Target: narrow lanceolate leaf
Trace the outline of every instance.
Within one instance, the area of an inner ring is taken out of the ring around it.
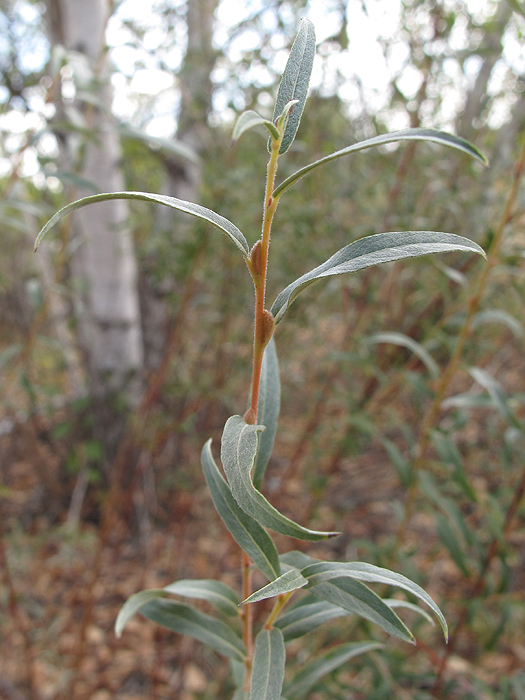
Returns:
[[[348,615],[349,611],[325,601],[318,601],[312,596],[309,603],[299,605],[289,610],[278,618],[275,624],[283,633],[285,643],[300,637],[318,627],[324,623],[337,618]]]
[[[295,569],[291,569],[272,582],[255,592],[243,601],[243,604],[256,602],[262,600],[284,594],[298,589],[308,584],[308,580],[302,576],[300,572]]]
[[[316,683],[325,675],[335,670],[351,659],[361,654],[369,652],[383,647],[382,643],[374,642],[356,642],[343,644],[331,649],[327,652],[309,662],[305,667],[300,670],[290,682],[286,684],[284,691],[290,700],[302,698],[312,687]]]
[[[195,638],[207,645],[219,653],[242,662],[247,654],[242,640],[233,629],[220,620],[193,608],[187,605],[167,600],[156,599],[143,606],[140,611],[147,618],[175,632]]]
[[[413,642],[412,634],[402,621],[382,599],[362,582],[353,579],[340,577],[314,585],[311,589],[312,594],[335,605],[339,606],[368,620],[379,626],[388,633],[408,642]]]
[[[47,222],[38,235],[35,244],[35,251],[46,233],[62,218],[76,210],[91,204],[116,199],[126,199],[147,201],[161,204],[204,220],[210,223],[227,235],[235,244],[245,257],[249,257],[249,246],[243,234],[232,222],[213,211],[197,204],[178,199],[170,196],[139,192],[113,192],[86,197],[69,204],[61,209]]]
[[[251,473],[258,445],[258,433],[263,430],[263,426],[249,425],[239,416],[232,416],[227,421],[224,430],[221,443],[221,458],[225,473],[233,495],[235,499],[244,512],[251,515],[262,525],[282,534],[305,540],[316,541],[340,534],[333,532],[322,532],[310,530],[299,525],[276,510],[254,486],[252,480]]]
[[[205,478],[211,493],[212,499],[216,509],[228,529],[237,543],[269,580],[273,580],[279,577],[281,573],[278,554],[273,541],[262,526],[240,508],[233,496],[228,485],[222,476],[216,464],[211,451],[211,439],[204,445],[201,455],[201,462]]]
[[[336,275],[353,272],[382,263],[407,258],[412,258],[434,253],[442,253],[456,251],[474,252],[485,257],[483,249],[471,240],[454,234],[425,231],[411,231],[407,232],[391,232],[372,235],[358,240],[341,249],[325,262],[294,281],[279,294],[271,308],[276,324],[280,321],[296,297],[305,289],[318,280]]]
[[[299,100],[288,118],[279,152],[283,154],[287,151],[295,138],[306,101],[315,52],[315,32],[314,25],[308,19],[302,19],[299,31],[293,44],[288,61],[281,79],[274,111],[274,121],[281,115],[287,103],[293,100]]]
[[[304,167],[286,179],[274,190],[273,197],[278,197],[298,180],[318,167],[337,159],[365,149],[390,143],[415,140],[431,142],[457,149],[467,154],[486,165],[488,164],[485,156],[474,146],[467,141],[452,134],[433,129],[415,128],[380,135],[367,139],[335,152]]]
[[[280,409],[280,384],[279,367],[275,341],[273,336],[264,352],[261,374],[258,407],[258,423],[264,425],[266,429],[260,434],[258,448],[253,471],[253,482],[256,489],[260,490],[267,465],[272,454]]]
[[[117,637],[121,637],[123,630],[129,619],[147,603],[153,600],[167,596],[165,589],[148,589],[140,592],[129,597],[119,612],[115,624],[115,634]]]
[[[324,581],[329,581],[335,578],[348,577],[361,581],[391,585],[406,590],[428,605],[437,616],[446,638],[448,637],[448,629],[446,621],[441,611],[434,601],[421,587],[402,575],[384,568],[361,562],[320,562],[303,568],[301,572],[309,581],[311,585]]]
[[[410,610],[416,613],[421,616],[433,626],[435,626],[435,621],[430,614],[418,606],[409,602],[403,600],[390,598],[392,599],[383,599],[383,602],[393,609],[405,609]]]
[[[477,367],[472,367],[468,370],[474,380],[482,386],[489,394],[496,408],[504,420],[518,429],[522,429],[521,425],[512,411],[509,407],[507,399],[499,383],[484,369]]]
[[[169,593],[183,597],[204,600],[213,605],[226,615],[235,616],[239,614],[239,601],[238,597],[231,587],[219,581],[211,579],[186,579],[180,580],[166,586],[163,590]]]
[[[270,132],[271,136],[275,139],[279,139],[279,131],[273,122],[265,119],[256,112],[252,110],[249,110],[242,113],[238,118],[235,124],[232,134],[232,142],[236,142],[244,132],[257,126],[262,125]]]
[[[253,661],[250,694],[250,700],[281,700],[281,692],[284,679],[285,659],[285,652],[283,636],[279,629],[274,628],[269,630],[265,629],[261,630],[256,637],[255,650]]]
[[[371,344],[384,343],[391,343],[406,348],[415,354],[424,364],[433,378],[439,378],[439,367],[427,350],[418,342],[402,333],[396,332],[383,332],[372,335],[366,338],[366,342]]]

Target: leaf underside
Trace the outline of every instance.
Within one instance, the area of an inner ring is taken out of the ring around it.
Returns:
[[[233,496],[244,512],[251,515],[262,525],[282,534],[304,540],[315,541],[338,535],[340,533],[315,531],[303,527],[283,515],[269,503],[265,497],[254,487],[251,476],[251,472],[258,446],[258,433],[263,430],[264,426],[249,425],[239,416],[231,416],[226,423],[221,442],[221,458],[224,470]]]
[[[273,192],[273,198],[279,197],[291,186],[301,178],[317,168],[341,157],[373,147],[401,141],[421,141],[432,142],[457,149],[465,153],[484,164],[488,164],[486,158],[477,148],[467,141],[453,134],[432,129],[418,128],[413,128],[376,136],[346,147],[306,166],[290,176],[279,185]]]
[[[272,337],[264,352],[261,374],[258,407],[258,422],[266,428],[259,436],[258,449],[253,470],[253,483],[256,489],[260,490],[266,468],[272,453],[277,427],[280,408],[280,396],[281,390],[280,385],[279,366],[276,348],[275,339]]]
[[[211,439],[204,445],[201,455],[201,462],[205,478],[214,504],[216,509],[227,528],[237,543],[263,573],[271,581],[279,577],[281,573],[278,554],[272,539],[260,524],[240,508],[232,494],[228,485],[222,476],[216,464],[211,451]]]
[[[276,628],[261,630],[256,637],[251,680],[250,700],[281,700],[281,692],[284,679],[285,663],[285,650],[282,632]]]
[[[227,235],[247,259],[249,255],[249,246],[243,234],[232,222],[213,211],[197,204],[165,195],[139,192],[113,192],[86,197],[69,204],[61,209],[47,222],[38,235],[35,244],[35,251],[46,233],[65,216],[76,210],[91,204],[117,199],[126,199],[146,201],[165,205],[176,210],[186,213],[206,221],[210,223]]]
[[[291,304],[302,291],[315,282],[324,278],[357,271],[378,264],[391,261],[422,256],[429,254],[462,251],[477,253],[485,257],[483,249],[471,240],[454,234],[425,231],[410,231],[406,232],[393,232],[376,234],[357,240],[341,249],[321,265],[300,277],[289,285],[278,295],[271,308],[276,323],[280,322]]]

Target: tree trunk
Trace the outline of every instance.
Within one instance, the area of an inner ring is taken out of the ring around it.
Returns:
[[[133,402],[138,398],[140,374],[143,362],[142,339],[137,287],[137,269],[132,238],[127,226],[128,208],[126,202],[113,200],[75,211],[72,228],[75,244],[71,262],[77,296],[77,326],[79,343],[85,359],[90,393],[99,408],[98,422],[104,433],[105,442],[113,443],[117,438],[119,420],[113,420],[114,411],[108,410],[109,397],[118,394]],[[63,156],[69,169],[91,183],[100,191],[118,191],[125,188],[120,168],[120,145],[118,136],[112,128],[110,113],[112,92],[103,75],[104,35],[110,4],[104,0],[46,0],[49,32],[53,45],[62,44],[67,50],[77,52],[85,57],[91,72],[81,89],[91,91],[106,109],[99,109],[91,104],[75,107],[82,112],[84,125],[93,135],[78,152],[81,156],[71,156],[73,137],[67,134],[62,135]],[[93,193],[87,189],[78,188],[73,194],[73,199]]]
[[[216,61],[216,53],[212,46],[214,14],[220,0],[193,0],[188,2],[186,18],[188,42],[187,50],[181,70],[178,76],[181,94],[177,133],[177,140],[188,146],[198,155],[203,155],[210,142],[210,130],[206,121],[212,108],[213,85],[210,77]],[[144,329],[145,364],[148,369],[154,369],[160,364],[163,353],[169,351],[166,345],[169,324],[167,320],[168,311],[163,300],[163,290],[157,291],[154,278],[144,270],[141,280],[141,300]],[[162,193],[185,200],[198,202],[201,185],[201,166],[196,162],[168,157],[165,161],[167,175]],[[174,217],[169,209],[162,207],[157,211],[157,228],[162,231],[169,231],[171,235],[178,239],[191,234],[193,222],[176,218],[176,226],[173,225]]]

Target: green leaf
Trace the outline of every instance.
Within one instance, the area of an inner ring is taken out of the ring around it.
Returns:
[[[303,568],[301,572],[309,581],[312,586],[318,582],[328,581],[334,578],[345,577],[350,577],[356,580],[395,586],[404,589],[424,602],[431,608],[438,618],[446,638],[448,638],[448,629],[446,621],[441,611],[434,601],[421,587],[402,575],[384,568],[361,562],[319,562]]]
[[[365,342],[370,344],[389,343],[404,347],[414,353],[424,364],[433,378],[438,378],[440,373],[438,365],[426,349],[419,343],[405,334],[397,332],[381,332],[365,338]]]
[[[236,632],[222,621],[195,609],[187,605],[167,600],[156,599],[143,606],[140,611],[145,617],[175,632],[192,637],[207,645],[219,653],[242,662],[246,656],[246,652],[243,642]]]
[[[458,541],[456,534],[447,520],[440,514],[436,514],[436,518],[437,532],[442,542],[448,550],[453,560],[465,576],[466,578],[470,578],[470,572],[466,563],[465,557]]]
[[[120,638],[124,628],[130,618],[146,604],[153,600],[167,596],[165,589],[147,589],[130,596],[120,610],[117,617],[114,628],[116,637]]]
[[[305,540],[316,541],[340,534],[333,532],[322,532],[310,530],[299,525],[276,510],[254,486],[251,477],[251,473],[258,446],[258,433],[262,431],[265,427],[256,425],[249,425],[239,416],[232,416],[227,420],[223,433],[221,443],[221,458],[225,473],[233,496],[244,512],[251,515],[262,525],[282,534]]]
[[[154,152],[163,152],[189,161],[195,164],[200,164],[200,158],[197,152],[182,142],[174,139],[152,136],[142,131],[133,128],[126,124],[118,124],[116,128],[120,135],[126,138],[140,141],[150,148]]]
[[[222,612],[230,616],[237,616],[239,613],[239,601],[238,597],[231,587],[219,581],[211,579],[187,579],[180,580],[166,586],[163,590],[169,593],[188,598],[199,599],[204,600],[218,608]]]
[[[387,438],[380,437],[380,439],[387,452],[392,463],[397,473],[401,483],[405,488],[409,487],[413,477],[412,473],[411,466],[408,460],[404,458],[396,444]]]
[[[281,692],[284,679],[285,661],[285,650],[283,637],[281,631],[275,627],[269,630],[264,629],[259,632],[256,638],[253,662],[250,695],[250,700],[281,700]]]
[[[232,495],[228,485],[220,473],[211,451],[211,439],[204,445],[201,455],[201,462],[205,478],[211,493],[212,499],[216,509],[227,528],[237,543],[270,581],[279,577],[281,573],[277,550],[271,538],[261,525],[241,509]]]
[[[384,601],[374,592],[360,581],[350,578],[340,577],[313,585],[310,590],[312,594],[346,610],[361,616],[379,626],[388,633],[413,644],[413,636],[409,630],[402,621]]]
[[[477,253],[485,257],[485,253],[481,247],[469,239],[453,234],[425,231],[411,231],[407,232],[393,232],[376,234],[358,240],[342,248],[326,261],[290,284],[279,294],[271,308],[276,324],[280,321],[296,297],[305,289],[319,279],[341,274],[352,272],[382,263],[400,259],[417,257],[433,253],[441,253],[453,251],[464,251]]]
[[[242,602],[243,604],[256,602],[290,592],[300,588],[308,584],[308,580],[302,576],[298,570],[294,569],[290,569],[278,578],[252,594]]]
[[[274,139],[278,140],[280,135],[277,128],[273,122],[265,119],[256,112],[252,110],[247,110],[239,116],[235,124],[232,135],[232,142],[236,142],[245,131],[260,125],[264,125]]]
[[[498,309],[489,309],[475,314],[472,320],[472,330],[486,323],[501,323],[507,326],[517,338],[522,338],[524,335],[524,327],[522,323],[509,313]]]
[[[298,605],[287,611],[276,620],[275,624],[283,633],[285,643],[300,637],[318,627],[324,623],[337,618],[348,615],[350,612],[327,601],[318,601],[312,596],[308,596],[309,602]]]
[[[495,407],[506,422],[519,429],[523,428],[508,405],[507,399],[499,383],[484,369],[477,367],[472,367],[468,370],[474,380],[486,390],[491,398]]]
[[[311,661],[297,673],[291,681],[287,683],[284,690],[288,697],[292,700],[300,698],[304,696],[320,678],[338,668],[351,659],[361,654],[382,648],[384,645],[377,642],[358,642],[356,643],[346,643],[333,648]]]
[[[234,659],[230,659],[230,666],[233,679],[235,686],[240,689],[243,684],[244,679],[245,667],[244,663],[242,663]],[[249,693],[246,693],[246,700],[249,700]]]
[[[253,483],[256,489],[260,490],[267,465],[272,454],[280,409],[280,395],[281,391],[278,360],[275,342],[273,336],[265,349],[262,365],[258,406],[258,422],[266,428],[259,436],[259,443],[253,471]]]
[[[161,195],[139,192],[112,192],[86,197],[69,204],[61,209],[47,222],[38,235],[35,244],[35,251],[46,233],[59,221],[64,217],[74,211],[90,204],[116,199],[126,199],[146,201],[162,204],[204,220],[212,224],[228,236],[235,244],[245,257],[249,258],[249,246],[243,234],[232,222],[211,210],[197,204],[165,195]]]
[[[286,105],[293,100],[298,100],[288,118],[279,152],[283,154],[287,151],[295,138],[306,101],[315,52],[315,32],[314,25],[307,19],[303,18],[297,35],[292,47],[279,87],[273,117],[274,121],[281,116]]]
[[[298,180],[318,167],[337,159],[353,153],[373,147],[400,141],[419,140],[433,142],[460,150],[486,165],[488,164],[486,157],[474,146],[467,141],[452,134],[437,130],[421,128],[413,128],[376,136],[357,143],[329,155],[304,167],[283,181],[273,192],[274,199],[279,196]]]
[[[398,608],[410,610],[418,614],[423,617],[433,626],[435,626],[435,621],[431,615],[417,605],[411,603],[407,601],[398,599],[390,598],[392,599],[383,599],[383,602],[391,608],[394,609],[398,609]]]

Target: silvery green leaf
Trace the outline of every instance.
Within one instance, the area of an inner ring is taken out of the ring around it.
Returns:
[[[236,142],[244,132],[259,125],[263,125],[270,133],[273,138],[278,139],[280,134],[277,128],[273,122],[265,119],[256,112],[252,110],[247,110],[239,116],[235,124],[232,135],[232,142]]]
[[[454,251],[474,252],[485,257],[485,253],[481,247],[469,239],[453,234],[425,231],[409,231],[407,232],[393,232],[377,234],[362,238],[342,248],[326,261],[290,284],[278,296],[271,308],[276,324],[280,321],[296,297],[305,289],[318,280],[333,276],[357,271],[381,263],[407,258],[412,258],[434,253],[442,253]]]
[[[261,374],[258,407],[258,422],[266,428],[259,436],[259,443],[253,471],[253,482],[256,489],[260,490],[267,465],[273,450],[274,443],[280,409],[280,385],[279,366],[274,337],[273,336],[266,348],[264,353]]]
[[[329,581],[335,578],[348,577],[361,581],[391,585],[404,589],[424,602],[431,608],[438,618],[446,638],[448,638],[448,629],[446,621],[441,611],[434,601],[421,587],[402,575],[384,568],[361,562],[319,562],[303,568],[301,572],[309,581],[311,585],[324,581]]]
[[[413,636],[409,630],[402,621],[384,601],[361,581],[346,577],[339,577],[313,585],[310,589],[312,594],[346,610],[361,616],[379,626],[388,633],[408,642],[413,642]]]
[[[357,143],[333,153],[304,167],[286,179],[274,190],[273,197],[278,197],[298,180],[318,167],[337,159],[356,152],[373,147],[400,141],[415,140],[433,142],[460,150],[486,165],[488,160],[478,149],[467,141],[452,134],[437,130],[421,128],[414,128],[376,136]]]
[[[165,597],[167,594],[164,589],[147,589],[130,596],[120,610],[116,620],[114,629],[116,637],[121,637],[123,630],[129,619],[147,603],[155,599]]]
[[[358,655],[382,648],[384,645],[377,642],[358,642],[356,643],[346,643],[331,649],[320,656],[310,661],[305,667],[298,671],[292,680],[285,685],[284,691],[288,697],[292,700],[298,699],[304,697],[320,678],[338,668],[343,664]]]
[[[406,348],[415,354],[424,364],[433,378],[439,378],[439,367],[427,350],[419,343],[405,334],[397,332],[381,332],[365,338],[365,342],[370,344],[385,343],[391,343]]]
[[[35,244],[35,251],[46,233],[65,216],[78,209],[94,203],[117,199],[126,199],[146,201],[161,204],[204,220],[212,224],[228,236],[247,259],[249,255],[249,246],[243,234],[232,222],[213,211],[197,204],[165,195],[161,195],[139,192],[113,192],[86,197],[69,204],[61,209],[47,222],[38,235]]]
[[[350,612],[327,601],[320,601],[312,596],[308,596],[309,602],[298,605],[288,610],[278,618],[274,624],[283,632],[285,643],[300,637],[323,624],[333,619],[348,615]]]
[[[306,101],[315,52],[315,32],[314,25],[307,19],[303,18],[297,35],[292,47],[279,87],[274,112],[274,121],[281,115],[286,105],[293,100],[298,100],[287,120],[279,152],[283,154],[287,151],[295,138]]]
[[[524,335],[524,328],[523,323],[510,314],[500,309],[488,309],[475,314],[472,320],[472,330],[486,323],[501,323],[509,328],[517,338],[522,338]]]
[[[516,428],[522,429],[522,426],[508,405],[508,401],[500,385],[495,378],[491,376],[489,372],[479,367],[472,367],[468,370],[474,380],[486,390],[491,398],[495,407],[498,411],[503,419]]]
[[[241,509],[232,495],[229,487],[219,471],[211,452],[211,439],[204,445],[201,455],[201,462],[205,478],[211,493],[212,499],[216,509],[228,529],[237,543],[270,581],[279,577],[281,573],[277,551],[271,538],[261,525]]]
[[[263,430],[264,426],[251,425],[246,423],[241,416],[231,416],[226,423],[221,442],[221,458],[224,470],[233,496],[244,512],[252,516],[262,525],[282,534],[305,540],[315,541],[334,536],[340,533],[314,531],[301,526],[277,511],[253,485],[251,473],[258,446],[258,433]]]
[[[143,606],[140,611],[142,615],[153,621],[178,633],[192,637],[209,646],[216,651],[230,658],[243,662],[246,655],[246,651],[243,641],[233,629],[220,620],[184,604],[178,603],[168,600],[155,599]]]
[[[242,602],[243,604],[255,602],[287,593],[298,589],[308,584],[308,580],[302,576],[300,572],[295,569],[291,569],[283,574],[278,578],[252,594]]]
[[[238,597],[231,587],[219,581],[211,579],[184,579],[165,586],[163,590],[169,593],[183,597],[204,600],[213,605],[226,615],[235,616],[239,614],[239,601]]]
[[[285,650],[283,637],[281,631],[276,628],[261,630],[256,637],[251,679],[250,700],[281,700],[281,692],[284,679],[285,661]]]
[[[398,599],[390,598],[392,599],[383,599],[383,602],[393,609],[405,609],[410,610],[418,614],[424,618],[433,626],[435,626],[435,621],[430,614],[418,606],[407,601]]]

